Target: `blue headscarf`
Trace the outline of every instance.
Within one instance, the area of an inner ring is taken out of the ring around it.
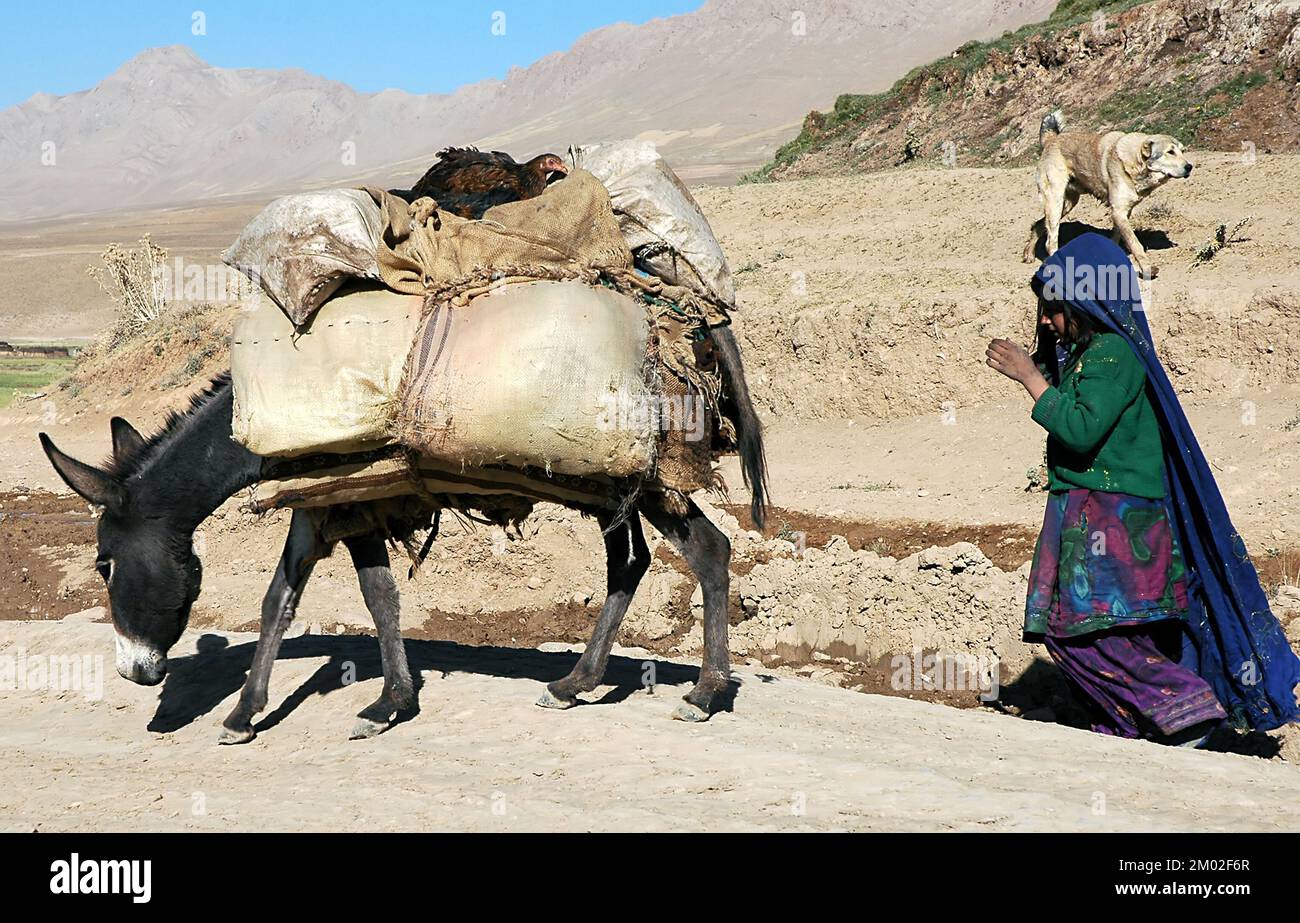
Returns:
[[[1120,334],[1145,367],[1149,394],[1161,426],[1170,511],[1187,568],[1189,608],[1183,662],[1208,682],[1236,726],[1268,731],[1300,717],[1293,688],[1300,682],[1300,664],[1270,606],[1242,540],[1232,524],[1219,489],[1154,348],[1136,275],[1127,254],[1111,239],[1088,232],[1072,240],[1044,262],[1033,279],[1033,289],[1048,301],[1062,301],[1103,329]],[[1040,341],[1039,358],[1052,368],[1057,365],[1056,343]]]

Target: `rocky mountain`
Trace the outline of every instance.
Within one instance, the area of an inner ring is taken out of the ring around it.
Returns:
[[[992,37],[1047,15],[1053,0],[873,0],[868,4],[849,0],[711,0],[697,11],[637,25],[615,25],[588,33],[569,49],[512,71],[502,80],[482,81],[444,95],[414,95],[397,90],[369,93],[299,70],[232,69],[210,66],[186,46],[155,48],[142,53],[90,90],[59,97],[41,94],[0,113],[0,220],[192,201],[215,196],[263,194],[306,185],[368,179],[396,183],[420,173],[435,150],[451,143],[499,146],[521,155],[604,138],[640,136],[657,141],[689,179],[729,179],[764,162],[795,132],[808,107],[829,102],[845,85],[881,90],[905,70],[972,39]]]
[[[1043,114],[1060,106],[1070,127],[1168,132],[1194,147],[1243,152],[1292,152],[1300,150],[1300,2],[1261,0],[1063,0],[1046,22],[1024,27],[989,43],[971,42],[931,64],[915,69],[882,94],[840,96],[831,111],[808,113],[802,132],[751,178],[760,179],[871,171],[913,162],[983,165],[1018,165],[1036,158],[1039,126]]]

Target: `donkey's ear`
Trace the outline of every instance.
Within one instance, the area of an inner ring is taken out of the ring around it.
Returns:
[[[145,438],[124,418],[115,416],[110,421],[114,459],[120,461],[140,451],[145,445]]]
[[[122,484],[101,470],[76,460],[60,451],[45,433],[40,433],[39,438],[43,449],[58,474],[69,487],[90,503],[112,509],[120,509],[125,501],[125,490]]]

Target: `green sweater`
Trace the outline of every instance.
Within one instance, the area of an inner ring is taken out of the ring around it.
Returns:
[[[1050,491],[1084,488],[1157,499],[1165,496],[1161,431],[1147,392],[1145,369],[1122,338],[1114,333],[1098,333],[1067,370],[1059,387],[1048,387],[1033,406],[1032,418],[1048,432],[1047,453]]]

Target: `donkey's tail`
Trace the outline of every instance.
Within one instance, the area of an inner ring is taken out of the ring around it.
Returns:
[[[724,394],[733,405],[738,447],[744,484],[752,491],[750,514],[756,527],[760,529],[764,527],[768,500],[768,474],[763,437],[762,425],[754,409],[746,381],[739,346],[729,325],[710,328],[710,335],[718,354]]]

